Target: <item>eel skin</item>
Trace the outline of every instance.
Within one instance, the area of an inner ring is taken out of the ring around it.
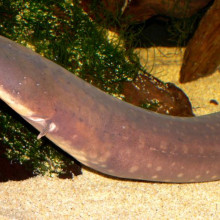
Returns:
[[[156,113],[134,106],[111,96],[103,92],[56,64],[28,49],[4,37],[0,37],[0,98],[40,132],[38,138],[45,136],[83,164],[97,171],[111,176],[129,179],[176,183],[214,181],[220,179],[220,112],[194,118],[169,116]]]

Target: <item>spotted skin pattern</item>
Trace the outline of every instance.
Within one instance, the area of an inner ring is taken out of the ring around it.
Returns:
[[[4,37],[0,37],[0,98],[32,125],[40,132],[38,138],[45,136],[65,151],[85,165],[97,171],[111,176],[129,179],[163,182],[170,182],[179,183],[212,181],[220,179],[220,113],[216,113],[192,118],[177,117],[158,114],[132,105],[115,98],[99,90],[58,65],[22,46]]]

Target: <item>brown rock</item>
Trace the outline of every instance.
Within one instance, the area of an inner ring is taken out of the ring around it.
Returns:
[[[180,73],[180,82],[183,83],[187,82],[212,74],[217,68],[220,64],[220,0],[215,0],[213,4],[202,19],[196,32],[193,37],[188,44],[184,55],[183,64]]]
[[[159,113],[172,115],[177,116],[183,116],[187,117],[194,116],[192,112],[192,108],[188,98],[183,92],[183,91],[171,83],[164,83],[157,79],[149,75],[145,75],[139,74],[133,82],[124,82],[123,87],[123,93],[125,97],[125,101],[137,106],[144,107],[148,107],[148,109],[155,111]]]

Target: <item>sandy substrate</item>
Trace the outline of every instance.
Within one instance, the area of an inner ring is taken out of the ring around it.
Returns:
[[[187,184],[163,184],[120,180],[107,178],[95,173],[84,169],[82,175],[70,180],[64,180],[56,178],[40,177],[40,176],[23,181],[0,183],[0,219],[101,219],[205,219],[220,219],[220,181],[207,183]],[[220,73],[217,71],[211,76],[183,85],[179,85],[178,80],[178,74],[180,67],[182,54],[179,50],[173,49],[160,49],[162,48],[149,51],[140,51],[143,62],[147,64],[152,73],[164,81],[173,82],[183,89],[189,97],[196,115],[200,115],[220,111],[220,105],[210,104],[209,100],[214,99],[220,103]]]

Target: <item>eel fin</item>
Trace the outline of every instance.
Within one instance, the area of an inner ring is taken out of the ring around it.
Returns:
[[[50,124],[47,124],[40,133],[41,134],[38,134],[37,138],[38,140],[42,138],[44,136],[49,132]]]
[[[37,137],[37,139],[39,139],[46,135],[50,130],[50,123],[48,123],[42,130]]]
[[[47,135],[47,133],[54,131],[56,129],[56,125],[52,122],[49,122],[49,124],[48,122],[42,130],[37,137],[37,139],[39,139],[46,135]]]

